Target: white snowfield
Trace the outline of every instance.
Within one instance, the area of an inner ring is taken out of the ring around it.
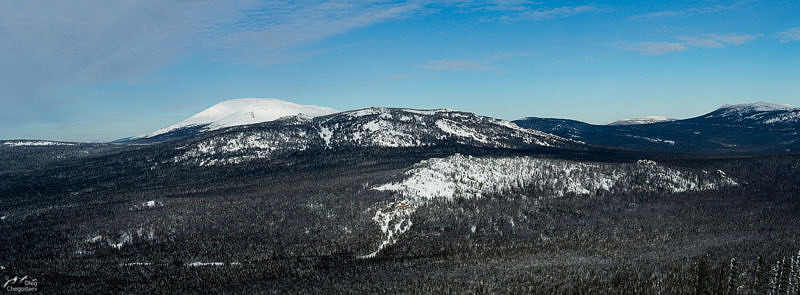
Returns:
[[[722,171],[711,172],[685,169],[680,170],[664,166],[650,160],[641,160],[635,163],[598,163],[528,157],[474,157],[457,154],[446,158],[435,158],[422,161],[406,172],[403,181],[384,184],[372,189],[395,192],[398,200],[377,211],[373,218],[384,235],[376,251],[361,257],[366,258],[374,257],[380,250],[396,242],[399,236],[411,228],[411,216],[418,207],[437,202],[450,203],[458,198],[475,199],[494,194],[502,193],[519,194],[524,190],[538,193],[534,198],[543,199],[561,197],[569,195],[580,196],[589,196],[602,192],[660,192],[673,193],[707,191],[739,185]]]
[[[726,105],[717,110],[721,114],[715,114],[707,116],[706,118],[720,117],[731,118],[738,122],[755,122],[768,125],[792,123],[800,122],[800,108],[789,105],[781,104],[775,104],[763,102],[756,102],[756,103],[733,105]]]
[[[664,122],[669,122],[677,120],[675,119],[662,116],[647,116],[649,117],[639,118],[625,119],[612,122],[607,125],[614,126],[631,125],[650,124]]]
[[[793,122],[800,122],[800,110],[795,110],[795,111],[777,115],[765,120],[764,121],[765,124],[772,124],[786,122],[786,123]]]
[[[214,266],[223,266],[226,264],[223,262],[194,262],[187,264],[187,266],[192,267]]]
[[[96,244],[104,244],[114,249],[118,250],[122,249],[126,245],[131,244],[137,240],[151,240],[155,239],[155,233],[154,229],[150,228],[138,227],[140,228],[127,230],[120,232],[117,239],[115,239],[109,236],[95,235],[84,240],[84,242],[91,245]],[[90,251],[79,250],[75,252],[81,254],[88,254]]]
[[[657,143],[662,143],[671,145],[675,145],[677,141],[658,138],[654,138],[641,136],[637,136],[630,134],[625,134],[625,136],[633,138],[642,139],[643,139],[650,142]]]
[[[472,114],[441,109],[431,110],[394,109],[375,107],[366,109],[344,112],[312,120],[295,118],[281,119],[281,128],[243,131],[213,137],[179,148],[185,152],[173,158],[174,163],[184,162],[197,164],[201,166],[233,165],[257,159],[266,159],[282,153],[302,151],[313,149],[333,149],[343,147],[418,147],[431,146],[445,142],[501,148],[514,148],[522,145],[555,146],[581,143],[538,131],[521,128],[511,122]]]
[[[222,262],[204,262],[196,261],[198,262],[193,262],[185,264],[186,267],[199,267],[212,266],[216,267],[229,266],[239,266],[242,264],[238,262],[232,262],[228,263]],[[128,263],[120,263],[119,266],[127,267],[138,266],[152,266],[157,264],[150,262],[132,262]]]
[[[164,205],[163,203],[158,201],[152,200],[148,201],[142,202],[141,203],[135,204],[128,209],[132,211],[140,210],[153,209],[151,208],[163,207]]]
[[[73,143],[69,143],[49,141],[15,141],[11,142],[4,142],[4,145],[15,147],[26,146],[69,146],[76,145]]]
[[[132,262],[130,263],[120,263],[119,266],[150,266],[153,264],[149,262]]]
[[[426,202],[434,200],[452,201],[456,198],[479,198],[487,194],[506,192],[529,188],[548,194],[542,197],[559,197],[571,194],[576,195],[588,195],[599,191],[623,191],[642,192],[663,191],[675,193],[682,192],[711,190],[721,187],[736,185],[735,181],[721,172],[709,173],[694,171],[682,171],[660,165],[652,161],[642,160],[634,164],[595,163],[528,157],[488,158],[465,156],[458,154],[445,158],[434,158],[420,162],[406,173],[407,178],[401,182],[385,184],[374,188],[377,190],[394,191],[414,202]],[[633,182],[633,178],[644,179],[644,183]]]
[[[786,111],[797,110],[798,108],[790,105],[784,104],[778,104],[763,102],[754,102],[756,103],[740,104],[734,105],[726,104],[719,109],[725,109],[728,113],[739,112],[761,112],[782,111]]]
[[[176,129],[197,126],[202,126],[207,125],[204,130],[209,131],[228,127],[253,124],[271,121],[284,117],[299,115],[301,114],[310,117],[320,116],[340,112],[332,108],[310,105],[302,105],[277,99],[269,98],[243,98],[227,100],[219,103],[189,118],[171,126],[157,130],[147,135],[137,137],[144,138],[151,137],[166,133]]]

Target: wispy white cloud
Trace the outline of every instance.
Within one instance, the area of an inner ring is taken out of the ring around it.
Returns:
[[[440,60],[432,60],[418,66],[420,68],[435,70],[454,71],[480,71],[489,70],[493,68],[484,64],[469,60],[451,59],[442,59]]]
[[[510,61],[517,59],[540,55],[540,53],[533,51],[520,51],[500,51],[490,54],[473,56],[469,59],[459,59],[449,58],[434,60],[430,60],[416,67],[431,70],[452,71],[492,71],[498,73],[504,73],[505,71],[497,65],[502,65]]]
[[[616,44],[620,49],[635,51],[643,55],[660,55],[679,52],[695,48],[709,49],[714,48],[722,48],[728,45],[738,46],[747,43],[756,39],[760,35],[744,34],[705,34],[700,37],[690,36],[681,36],[674,38],[680,42],[673,41],[663,42],[621,42]]]
[[[742,45],[751,41],[755,40],[759,35],[743,34],[708,34],[707,37],[717,40],[723,43],[734,45]]]
[[[441,0],[432,2],[451,5],[465,11],[481,11],[491,14],[483,17],[483,21],[539,21],[569,17],[588,12],[599,11],[600,9],[593,5],[555,6],[546,6],[544,2],[539,1],[521,0],[467,0],[465,1]]]
[[[739,8],[756,1],[757,0],[742,0],[731,3],[699,7],[692,7],[683,9],[671,10],[662,10],[633,16],[628,19],[636,21],[645,20],[650,20],[675,17],[683,17],[697,15],[703,15],[732,10]]]
[[[327,51],[326,49],[303,50],[302,47],[316,42],[354,29],[409,16],[419,11],[422,7],[421,3],[412,2],[374,1],[340,1],[326,2],[304,1],[288,3],[278,2],[259,7],[254,11],[246,11],[238,18],[229,23],[220,24],[216,27],[231,27],[231,31],[223,31],[222,36],[208,40],[207,50],[219,56],[239,58],[238,61],[261,65],[300,60]]]
[[[134,0],[107,1],[103,0],[70,1],[61,0],[31,0],[27,1],[0,1],[0,55],[7,58],[0,58],[0,125],[12,117],[8,110],[33,109],[40,111],[55,96],[60,85],[93,84],[123,79],[138,80],[178,61],[194,58],[259,65],[265,65],[300,60],[331,50],[312,46],[322,40],[358,28],[426,12],[422,8],[425,2],[415,1],[405,2],[377,0],[331,1],[318,0],[289,2],[278,0],[257,1],[252,0],[204,1]]]
[[[303,89],[324,90],[337,90],[348,89],[352,89],[357,88],[353,86],[335,85],[309,85],[307,86],[302,86],[298,88]]]
[[[665,10],[661,11],[652,12],[640,15],[636,15],[629,18],[632,20],[646,20],[662,18],[672,17],[684,15],[687,12],[679,10]]]
[[[435,76],[420,75],[408,74],[395,74],[393,75],[389,75],[388,78],[393,79],[414,79],[431,80],[438,79],[441,77]]]
[[[454,3],[456,7],[465,8],[471,10],[496,11],[520,11],[527,10],[535,6],[542,5],[543,3],[538,1],[522,0],[485,0],[481,1],[458,1]]]
[[[792,28],[778,33],[778,37],[780,38],[782,43],[786,43],[796,41],[800,41],[800,27],[796,27],[798,28]]]
[[[727,45],[741,45],[757,39],[758,35],[746,34],[706,34],[701,37],[682,36],[675,38],[684,41],[689,45],[693,47],[704,48],[721,48]]]
[[[683,41],[687,44],[693,47],[704,48],[721,48],[725,46],[723,43],[718,40],[711,38],[707,38],[687,36],[676,37],[676,39]]]
[[[566,6],[551,8],[543,8],[523,10],[518,13],[509,15],[505,15],[497,19],[504,21],[519,21],[523,20],[532,21],[539,21],[569,17],[584,13],[591,12],[600,10],[596,7],[591,5],[583,5],[579,6]]]
[[[500,61],[526,57],[541,55],[539,52],[531,51],[502,51],[492,54],[489,58],[492,60]]]
[[[173,60],[180,49],[189,42],[195,32],[205,25],[205,19],[213,16],[212,10],[218,8],[216,4],[205,2],[189,5],[180,2],[144,0],[140,1],[58,1],[33,0],[29,1],[3,1],[0,6],[0,56],[13,57],[0,59],[0,81],[33,80],[28,82],[62,80],[66,79],[80,82],[138,74],[151,71]],[[224,20],[231,14],[220,6],[219,17]]]
[[[409,1],[375,0],[330,1],[324,0],[295,1],[273,0],[185,1],[153,0],[88,0],[76,2],[65,0],[29,0],[25,1],[0,1],[0,57],[0,69],[0,109],[13,109],[30,101],[53,95],[58,85],[93,84],[124,79],[134,81],[176,62],[195,59],[240,63],[262,66],[303,60],[336,48],[322,48],[320,42],[334,36],[379,23],[436,12],[438,7],[460,6],[464,13],[480,10],[496,10],[511,16],[505,21],[524,20],[542,20],[568,17],[596,9],[592,5],[543,8],[541,3],[521,0],[413,0]],[[450,61],[450,66],[445,63],[428,65],[432,67],[478,70],[480,66]],[[4,114],[0,110],[0,122]]]
[[[627,50],[635,51],[643,55],[660,55],[679,52],[684,51],[690,49],[687,45],[683,43],[669,42],[623,42],[618,44],[619,48]]]

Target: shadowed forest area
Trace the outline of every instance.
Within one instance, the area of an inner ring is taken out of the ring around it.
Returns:
[[[739,185],[698,192],[668,192],[595,191],[585,195],[552,196],[538,187],[523,187],[475,198],[434,201],[415,208],[410,229],[373,258],[359,258],[377,248],[383,236],[373,218],[375,211],[400,198],[396,193],[372,189],[378,184],[402,180],[409,167],[424,159],[447,156],[455,152],[482,158],[528,155],[542,157],[541,153],[456,147],[428,149],[378,149],[317,155],[304,154],[232,167],[202,169],[180,166],[143,171],[134,165],[153,155],[144,148],[89,160],[81,159],[42,169],[6,171],[3,184],[0,261],[5,276],[24,274],[38,278],[41,290],[69,293],[104,292],[292,293],[471,292],[484,293],[685,293],[792,294],[798,291],[798,257],[800,157],[788,156],[724,159],[658,159],[659,164],[678,169],[722,170]],[[582,156],[585,163],[630,163],[637,157],[622,153],[612,156]],[[577,158],[576,154],[550,154],[546,158]]]

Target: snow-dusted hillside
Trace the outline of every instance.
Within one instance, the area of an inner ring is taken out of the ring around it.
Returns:
[[[647,116],[649,117],[641,118],[625,119],[612,122],[607,125],[613,126],[630,125],[650,124],[664,122],[668,122],[675,121],[676,119],[660,116]]]
[[[726,105],[702,118],[711,119],[726,120],[737,123],[761,124],[766,125],[783,125],[800,123],[800,108],[783,104],[777,104],[762,102],[733,105]]]
[[[754,103],[741,104],[733,105],[729,104],[725,105],[720,108],[721,110],[725,110],[726,113],[732,113],[737,112],[739,113],[756,112],[787,111],[799,109],[793,106],[785,104],[779,104],[763,102],[756,102]]]
[[[179,148],[181,153],[172,160],[177,163],[197,164],[201,166],[235,164],[255,159],[264,159],[295,152],[310,150],[333,150],[347,148],[378,147],[414,147],[460,145],[499,148],[514,148],[576,146],[580,143],[537,131],[520,128],[511,122],[450,110],[423,110],[380,108],[369,108],[314,118],[299,116],[287,118],[263,124],[236,127],[223,130]]]
[[[418,207],[434,203],[450,203],[457,198],[472,199],[500,193],[536,192],[526,197],[541,199],[560,197],[567,195],[590,196],[603,192],[630,192],[637,193],[656,192],[673,193],[707,191],[737,185],[736,181],[727,176],[723,171],[708,171],[670,168],[649,160],[640,160],[635,163],[598,163],[528,157],[472,157],[457,154],[446,158],[435,158],[423,161],[406,171],[402,181],[375,186],[374,190],[395,192],[397,201],[380,205],[373,218],[383,234],[383,238],[376,251],[364,257],[371,257],[387,246],[396,242],[399,236],[412,227],[411,217]]]
[[[623,148],[627,149],[696,154],[779,154],[796,153],[800,148],[800,108],[784,105],[758,102],[748,104],[726,105],[712,112],[693,118],[654,123],[646,122],[616,122],[609,125],[594,125],[572,120],[529,117],[514,122],[522,127],[529,128],[593,144]]]
[[[156,136],[180,129],[195,127],[201,127],[203,131],[209,131],[228,127],[252,124],[271,121],[284,117],[302,114],[306,116],[313,117],[331,114],[339,111],[331,108],[311,105],[302,105],[277,99],[255,98],[243,98],[223,101],[189,118],[171,126],[157,130],[149,134],[138,137],[136,138],[147,138]]]
[[[5,141],[2,143],[6,146],[15,147],[40,146],[71,146],[75,145],[74,143],[62,142],[37,140],[33,141]]]
[[[515,191],[522,189],[534,189],[545,197],[560,197],[566,195],[589,195],[599,191],[632,192],[642,192],[661,191],[675,193],[680,192],[710,190],[737,183],[720,171],[710,172],[704,171],[678,170],[660,165],[651,160],[641,160],[636,163],[624,164],[597,163],[528,157],[490,158],[456,155],[445,158],[438,158],[422,161],[406,172],[406,178],[401,182],[385,184],[374,188],[380,190],[396,191],[413,202],[424,201],[451,201],[456,198],[479,198],[487,194]]]

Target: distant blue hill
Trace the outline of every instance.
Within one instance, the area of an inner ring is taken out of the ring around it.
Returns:
[[[800,152],[800,108],[790,106],[759,102],[750,104],[726,105],[710,113],[694,118],[645,124],[617,125],[595,125],[573,120],[530,117],[514,121],[520,127],[532,129],[601,146],[610,146],[626,149],[681,153],[748,155],[759,154],[783,154]]]

